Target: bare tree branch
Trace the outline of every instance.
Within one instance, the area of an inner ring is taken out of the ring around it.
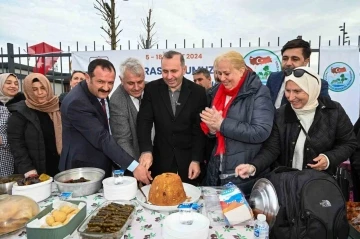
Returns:
[[[105,32],[108,37],[109,40],[105,41],[110,44],[112,50],[116,50],[117,44],[120,40],[118,37],[120,33],[121,33],[123,29],[119,29],[120,24],[122,20],[118,20],[119,16],[116,16],[115,7],[115,0],[110,0],[110,4],[109,5],[108,0],[95,0],[94,7],[98,12],[97,15],[101,16],[101,20],[105,22],[106,23],[106,27],[102,26],[100,28]]]
[[[153,10],[152,8],[149,8],[148,14],[146,18],[147,19],[141,19],[141,21],[146,33],[144,35],[140,34],[138,43],[142,49],[149,49],[156,45],[158,41],[154,41],[153,37],[155,36],[156,32],[152,32],[156,22],[151,23],[152,19],[151,18]]]

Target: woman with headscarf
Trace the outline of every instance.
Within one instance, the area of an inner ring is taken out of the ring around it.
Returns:
[[[327,97],[319,97],[321,86],[321,81],[318,74],[308,67],[298,67],[293,70],[289,69],[285,71],[285,96],[289,102],[278,109],[276,113],[274,125],[271,135],[264,145],[257,156],[247,164],[239,165],[236,169],[236,173],[243,178],[247,178],[251,175],[255,176],[272,166],[285,166],[299,169],[310,168],[321,171],[326,171],[334,176],[337,166],[350,157],[357,147],[357,143],[352,124],[348,116],[341,105]]]
[[[235,51],[231,51],[218,56],[214,63],[220,83],[212,88],[211,101],[211,107],[207,108],[200,114],[202,122],[201,127],[204,133],[211,137],[216,138],[216,143],[209,161],[207,171],[205,178],[205,185],[210,186],[218,186],[223,185],[231,181],[241,189],[245,195],[249,195],[252,187],[256,180],[255,178],[247,179],[242,179],[234,175],[235,169],[238,165],[250,162],[257,154],[265,141],[269,136],[272,128],[275,109],[271,102],[271,98],[268,88],[262,84],[257,74],[247,67],[241,54]],[[232,174],[231,177],[223,178],[228,174]]]
[[[10,150],[10,146],[7,139],[7,126],[9,117],[12,110],[11,105],[15,103],[25,99],[24,95],[19,91],[19,83],[18,79],[15,74],[9,73],[0,74],[0,176],[8,176],[14,173],[14,161],[13,156]]]
[[[54,94],[49,81],[44,75],[37,73],[31,73],[24,80],[24,85],[23,90],[27,100],[15,104],[15,110],[10,117],[8,125],[8,138],[12,152],[14,156],[15,165],[15,169],[18,173],[23,174],[27,177],[31,175],[45,173],[52,176],[58,173],[59,156],[62,148],[62,134],[61,117],[59,109],[59,99]]]

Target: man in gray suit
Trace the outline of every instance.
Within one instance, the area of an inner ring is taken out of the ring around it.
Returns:
[[[121,83],[112,95],[110,99],[110,125],[113,137],[122,148],[135,159],[138,160],[140,155],[137,135],[136,130],[136,121],[141,99],[145,85],[145,75],[144,68],[140,61],[134,58],[127,58],[120,66],[120,79]]]

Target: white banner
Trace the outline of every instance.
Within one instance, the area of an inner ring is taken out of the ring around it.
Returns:
[[[359,48],[355,46],[340,46],[336,47],[320,47],[320,76],[329,83],[329,93],[332,99],[340,103],[354,124],[359,117],[360,86],[359,71],[360,73],[359,64]]]
[[[237,51],[243,55],[246,63],[251,68],[258,73],[264,85],[270,73],[281,70],[281,55],[280,48],[275,48],[205,48],[183,49],[173,49],[184,54],[185,62],[187,68],[185,77],[192,81],[192,73],[200,67],[207,68],[213,75],[213,63],[216,57],[223,53],[232,50]],[[104,51],[96,51],[72,52],[72,70],[76,70],[87,71],[87,69],[89,62],[97,58],[107,59],[113,63],[116,69],[117,73],[114,89],[118,86],[120,82],[118,77],[120,64],[128,57],[133,57],[139,59],[144,65],[146,74],[145,79],[147,82],[161,78],[161,59],[164,52],[169,50],[151,49],[149,50],[138,50]]]

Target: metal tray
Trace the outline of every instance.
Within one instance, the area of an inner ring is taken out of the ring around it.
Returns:
[[[262,214],[266,215],[266,218],[270,228],[274,225],[279,208],[278,198],[274,187],[270,181],[264,178],[261,178],[254,184],[249,200],[250,207],[252,208],[255,219],[258,214]]]
[[[136,210],[136,206],[133,202],[124,200],[118,201],[107,201],[102,204],[88,216],[78,228],[78,230],[80,238],[87,239],[111,239],[118,238],[120,239],[125,233],[127,228],[131,223],[135,215]],[[91,218],[97,214],[101,208],[102,208],[110,204],[115,203],[123,205],[130,205],[134,206],[134,208],[127,220],[123,226],[119,231],[112,233],[95,233],[85,232],[86,228],[87,230],[87,225]]]

